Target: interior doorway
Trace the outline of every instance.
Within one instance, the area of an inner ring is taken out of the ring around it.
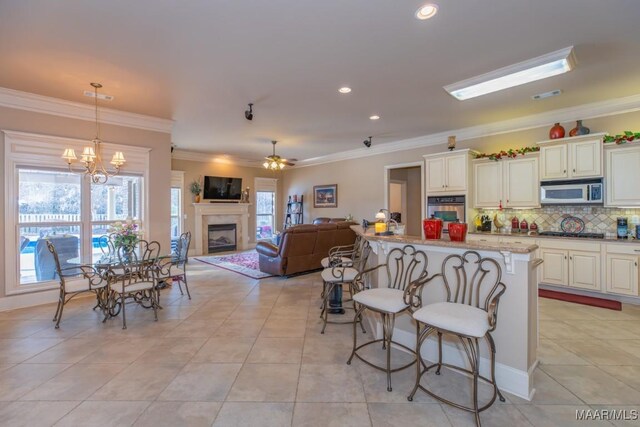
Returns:
[[[385,166],[385,206],[396,220],[399,216],[400,222],[406,226],[405,232],[407,235],[418,236],[422,236],[422,220],[424,217],[424,195],[423,191],[424,171],[422,162]]]

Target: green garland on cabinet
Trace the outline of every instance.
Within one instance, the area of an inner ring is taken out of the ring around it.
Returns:
[[[490,160],[496,161],[500,160],[504,158],[514,158],[520,155],[524,155],[528,153],[537,152],[540,150],[540,147],[535,146],[533,147],[525,147],[517,149],[510,149],[505,151],[503,150],[499,152],[490,154],[486,153],[479,153],[474,155],[474,158],[477,159],[487,158]]]
[[[640,140],[640,132],[623,131],[625,132],[614,136],[612,135],[605,135],[603,143],[614,143],[618,145],[624,144],[628,142],[631,142]]]

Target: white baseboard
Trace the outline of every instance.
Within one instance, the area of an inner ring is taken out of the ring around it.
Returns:
[[[50,303],[54,303],[58,301],[59,293],[60,293],[59,289],[53,289],[53,290],[8,296],[0,298],[0,312]]]

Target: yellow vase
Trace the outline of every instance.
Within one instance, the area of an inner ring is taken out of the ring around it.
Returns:
[[[201,197],[199,194],[197,195],[195,195],[195,203],[200,203]]]

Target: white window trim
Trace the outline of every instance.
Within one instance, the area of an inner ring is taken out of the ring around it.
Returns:
[[[21,286],[19,282],[18,241],[18,166],[65,169],[66,165],[60,154],[67,148],[73,148],[78,152],[82,152],[83,147],[90,144],[90,140],[83,140],[6,130],[2,130],[5,144],[4,176],[5,180],[5,296],[23,294],[59,288],[58,281],[51,281]],[[137,174],[143,176],[142,195],[143,193],[142,218],[146,230],[150,230],[151,226],[148,219],[149,207],[148,187],[149,159],[149,148],[107,143],[101,145],[104,159],[109,159],[115,151],[123,151],[127,160],[122,172]],[[90,203],[89,197],[84,197],[85,203]],[[81,242],[80,252],[84,250]],[[88,207],[83,205],[83,210]]]

